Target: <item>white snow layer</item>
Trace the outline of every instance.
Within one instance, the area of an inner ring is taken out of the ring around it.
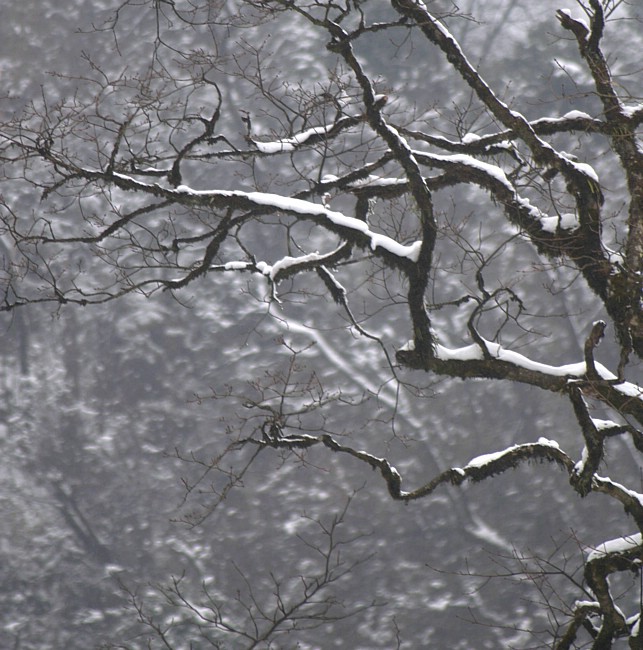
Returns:
[[[589,33],[590,30],[588,23],[583,19],[581,18],[573,18],[569,9],[563,8],[565,9],[559,9],[560,13],[565,15],[576,22],[582,24]]]
[[[643,103],[627,106],[622,106],[622,113],[628,117],[632,117],[639,111],[643,110]]]
[[[586,163],[574,162],[568,159],[568,160],[576,169],[576,170],[595,181],[597,183],[599,183],[599,179],[598,175],[592,166]]]
[[[416,151],[415,154],[425,160],[434,160],[438,162],[452,163],[465,165],[484,172],[507,187],[512,192],[514,192],[514,188],[507,177],[504,171],[499,166],[481,161],[472,156],[465,154],[453,154],[447,155],[428,153],[421,151]]]
[[[470,460],[464,468],[465,470],[468,468],[480,468],[500,458],[507,453],[519,448],[521,445],[514,445],[500,451],[481,455]]]
[[[481,138],[480,136],[474,133],[468,133],[463,136],[461,140],[463,144],[470,144],[478,141],[482,139]]]
[[[580,224],[576,215],[572,213],[565,213],[559,216],[548,217],[540,217],[542,228],[546,232],[555,233],[558,227],[562,230],[574,230],[578,228]]]
[[[366,178],[358,180],[350,184],[349,187],[353,188],[366,187],[380,187],[403,184],[408,181],[404,178],[386,177],[370,174]],[[324,177],[323,182],[328,177]],[[336,176],[334,180],[338,180]]]
[[[643,506],[643,494],[634,490],[632,490],[617,482],[610,479],[611,478],[595,475],[597,480],[604,484],[608,484],[612,486],[623,493],[627,495],[634,500],[638,501],[642,508]]]
[[[591,418],[591,421],[598,431],[602,430],[616,427],[620,426],[617,423],[611,420],[607,420],[595,418]]]
[[[282,152],[289,152],[294,150],[300,145],[305,143],[311,136],[328,133],[333,127],[333,125],[327,125],[325,126],[315,127],[294,135],[293,137],[270,142],[261,142],[253,140],[252,141],[260,152],[270,154]]]
[[[295,266],[300,264],[319,261],[324,259],[324,256],[317,253],[310,253],[310,254],[298,257],[294,257],[286,256],[271,266],[268,274],[273,281],[277,274],[281,271],[286,269],[291,266]]]
[[[491,463],[492,462],[511,452],[524,447],[531,447],[533,443],[524,443],[526,444],[521,444],[510,446],[500,451],[484,454],[471,459],[464,468],[465,471],[468,468],[480,468]],[[559,444],[555,441],[540,437],[537,444],[555,449],[560,449]]]
[[[588,554],[588,561],[593,561],[610,554],[626,552],[641,545],[643,541],[643,537],[641,533],[636,533],[631,535],[625,536],[610,540],[600,544],[592,551]]]
[[[585,112],[577,110],[572,110],[563,115],[563,119],[571,120],[572,119],[592,119],[590,115]]]
[[[563,377],[580,378],[586,375],[587,370],[585,361],[559,366],[555,366],[535,361],[517,352],[505,349],[501,345],[488,341],[484,341],[488,353],[494,358],[511,363],[525,369],[557,377]],[[464,361],[485,359],[480,345],[474,344],[455,349],[451,349],[436,343],[435,352],[437,358],[445,361],[452,360]],[[630,382],[613,383],[613,388],[627,396],[643,400],[643,388]],[[610,381],[618,379],[614,374],[599,362],[595,362],[595,368],[601,378]]]

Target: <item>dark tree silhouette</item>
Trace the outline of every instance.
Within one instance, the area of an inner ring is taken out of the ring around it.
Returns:
[[[552,646],[608,648],[619,638],[641,648],[639,600],[620,599],[609,580],[622,572],[638,572],[643,558],[643,497],[633,478],[610,465],[611,478],[601,474],[613,438],[627,438],[633,454],[643,453],[643,390],[639,379],[643,349],[643,103],[631,90],[641,73],[613,72],[606,47],[638,29],[624,2],[589,0],[557,13],[550,27],[567,53],[575,43],[574,96],[545,98],[557,111],[570,101],[583,108],[533,116],[536,107],[493,87],[471,57],[454,36],[465,17],[436,3],[405,0],[385,2],[275,0],[235,2],[123,2],[104,28],[126,60],[134,26],[151,37],[141,68],[127,66],[115,73],[88,56],[88,71],[73,96],[50,103],[46,96],[2,123],[2,311],[17,312],[39,302],[58,308],[109,302],[130,293],[169,293],[182,303],[199,282],[241,288],[294,328],[332,323],[350,340],[367,340],[386,367],[386,378],[413,397],[424,372],[436,378],[493,381],[499,396],[507,383],[525,385],[568,402],[577,422],[578,445],[565,450],[554,432],[535,430],[535,441],[495,448],[489,430],[488,452],[410,487],[390,459],[363,448],[324,426],[324,414],[338,402],[349,407],[349,397],[322,386],[313,375],[302,384],[293,372],[238,396],[251,416],[215,458],[199,462],[205,478],[220,471],[228,482],[190,522],[199,522],[237,486],[258,457],[275,452],[303,462],[312,448],[352,457],[356,465],[378,471],[392,499],[407,503],[465,483],[483,481],[528,462],[556,464],[569,475],[570,498],[603,494],[625,508],[632,533],[610,539],[584,555],[583,599],[570,604]],[[302,35],[301,57],[285,70],[279,48],[289,32]],[[561,331],[575,329],[576,357],[562,365]],[[302,583],[302,607],[334,574]],[[392,79],[386,57],[402,58],[409,79]],[[574,303],[578,296],[592,305],[595,317],[583,322]],[[178,582],[166,594],[181,607],[189,607]],[[216,603],[210,609],[213,626],[225,625]],[[595,358],[603,338],[607,365]],[[216,398],[236,399],[234,389]]]

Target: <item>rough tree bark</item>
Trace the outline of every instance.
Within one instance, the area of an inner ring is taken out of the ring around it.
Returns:
[[[236,3],[236,14],[210,3],[183,8],[179,2],[154,2],[158,37],[147,76],[106,76],[94,62],[85,82],[97,90],[90,98],[32,105],[25,113],[1,124],[0,151],[3,163],[2,238],[11,242],[11,255],[3,253],[3,311],[11,312],[42,301],[58,307],[108,302],[131,292],[181,294],[195,282],[223,282],[231,273],[258,277],[270,302],[324,295],[347,320],[347,329],[373,341],[402,385],[409,370],[420,370],[440,377],[526,384],[567,399],[577,419],[583,450],[578,458],[547,437],[495,451],[444,471],[418,487],[408,487],[391,462],[325,432],[302,431],[288,409],[268,409],[255,434],[237,439],[217,462],[249,449],[305,451],[313,446],[349,456],[380,473],[392,498],[405,502],[428,497],[441,486],[486,480],[528,461],[556,463],[569,475],[570,488],[583,498],[597,491],[620,503],[631,519],[632,535],[607,542],[586,556],[585,581],[595,599],[577,603],[555,647],[571,648],[588,632],[593,648],[610,648],[617,638],[641,648],[640,611],[621,612],[608,577],[622,571],[639,571],[643,555],[643,496],[635,487],[600,475],[611,437],[629,436],[637,453],[643,452],[643,391],[635,376],[643,354],[643,155],[640,142],[643,104],[633,102],[614,79],[603,41],[619,34],[610,24],[622,3],[594,0],[557,12],[559,36],[571,37],[593,85],[594,116],[582,111],[530,119],[521,111],[520,100],[504,101],[469,59],[448,27],[458,14],[433,14],[430,2],[393,0],[389,3],[259,0]],[[496,257],[527,245],[543,267],[567,266],[604,309],[605,319],[587,323],[582,358],[567,366],[548,363],[547,344],[535,331],[522,286],[512,278],[489,270]],[[412,39],[420,67],[425,52],[437,53],[450,65],[454,87],[466,88],[486,122],[476,133],[453,123],[451,133],[437,132],[430,109],[413,111],[402,84],[382,84],[367,53],[379,39]],[[262,50],[243,42],[231,56],[186,48],[171,27],[175,23],[186,29],[251,29],[268,21],[289,20],[292,13],[325,43],[326,79],[293,90],[280,84],[264,62]],[[455,239],[467,280],[457,284],[440,263],[448,231],[435,197],[470,190],[481,219],[494,214],[507,236],[497,250],[489,250],[462,227]],[[617,181],[606,184],[587,160],[598,141]],[[378,332],[383,306],[395,309],[395,340]],[[606,336],[617,360],[611,370],[595,360],[597,346]],[[127,11],[146,11],[126,1],[109,27],[120,34]],[[236,85],[252,88],[253,101],[238,108]],[[597,403],[614,414],[608,421],[591,417]],[[524,353],[509,347],[519,334],[529,338]],[[368,290],[382,271],[384,291]],[[577,156],[562,150],[562,142],[575,143]],[[446,310],[453,331],[439,329]],[[242,481],[242,464],[229,485]]]

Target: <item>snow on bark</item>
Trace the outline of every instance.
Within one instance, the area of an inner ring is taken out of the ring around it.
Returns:
[[[409,245],[401,244],[386,235],[373,232],[366,223],[354,217],[347,216],[342,213],[328,209],[321,205],[300,199],[269,193],[220,190],[195,190],[185,185],[175,188],[178,193],[206,197],[243,198],[259,206],[264,206],[292,213],[324,217],[334,224],[366,235],[371,241],[370,248],[374,250],[381,248],[401,258],[405,258],[416,262],[423,242],[417,241]]]
[[[588,554],[588,563],[609,555],[620,554],[628,552],[642,545],[643,541],[641,532],[635,534],[620,537],[601,543],[593,550]]]
[[[297,257],[286,256],[277,261],[271,266],[268,275],[273,282],[279,273],[292,267],[322,261],[326,257],[317,253],[311,253],[306,255]]]
[[[318,127],[315,127],[299,133],[290,138],[280,139],[275,141],[263,142],[252,139],[252,142],[261,153],[271,154],[283,152],[291,152],[301,145],[304,144],[314,136],[323,135],[327,135],[336,126],[332,124]]]
[[[558,216],[544,217],[540,217],[540,223],[541,221],[543,231],[551,233],[555,233],[557,229],[571,231],[580,228],[580,223],[576,214],[570,213],[565,213]]]
[[[175,189],[164,188],[157,184],[144,183],[124,174],[113,172],[112,176],[119,180],[124,188],[165,196],[222,199],[240,199],[252,204],[291,213],[323,218],[332,224],[365,235],[370,241],[370,248],[375,251],[380,248],[396,256],[413,262],[417,261],[422,245],[422,241],[417,241],[405,246],[385,234],[373,232],[364,221],[327,208],[309,201],[266,192],[248,192],[237,190],[196,190],[184,184],[180,185]]]
[[[481,161],[474,157],[466,154],[452,154],[448,155],[428,153],[425,152],[415,151],[414,156],[421,156],[423,162],[429,162],[433,160],[437,163],[449,163],[465,165],[487,174],[491,177],[505,186],[509,191],[514,192],[514,187],[509,180],[504,172],[499,166]]]
[[[563,120],[587,119],[589,120],[594,119],[590,115],[585,112],[577,110],[573,110],[564,114],[562,117]]]
[[[505,349],[501,345],[481,338],[486,350],[482,349],[478,344],[472,344],[460,348],[452,349],[436,343],[435,350],[436,358],[446,361],[451,360],[463,361],[474,360],[481,360],[485,358],[485,351],[493,359],[505,361],[525,369],[556,377],[583,378],[587,373],[587,365],[585,361],[557,366],[535,361],[517,352]],[[613,388],[624,395],[643,401],[643,387],[633,383],[625,381],[617,382],[618,377],[599,362],[594,362],[595,367],[601,379],[613,382]],[[406,343],[406,349],[411,350],[410,344]]]
[[[500,451],[481,455],[474,458],[469,461],[464,468],[465,471],[470,468],[481,468],[490,464],[498,460],[507,454],[519,448],[519,445],[514,445]]]

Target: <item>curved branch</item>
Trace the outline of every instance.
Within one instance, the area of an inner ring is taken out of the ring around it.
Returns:
[[[341,444],[328,433],[317,436],[306,434],[282,435],[260,439],[248,438],[239,442],[240,445],[249,444],[297,450],[309,448],[321,444],[334,452],[349,455],[379,471],[386,483],[389,494],[394,500],[411,501],[427,497],[443,484],[461,485],[467,480],[478,482],[517,467],[524,462],[539,461],[547,461],[556,463],[571,472],[575,463],[553,442],[542,438],[536,443],[529,443],[512,446],[500,452],[489,454],[475,458],[462,468],[449,468],[420,487],[410,491],[402,490],[402,477],[394,466],[385,458],[377,457],[365,451]]]

